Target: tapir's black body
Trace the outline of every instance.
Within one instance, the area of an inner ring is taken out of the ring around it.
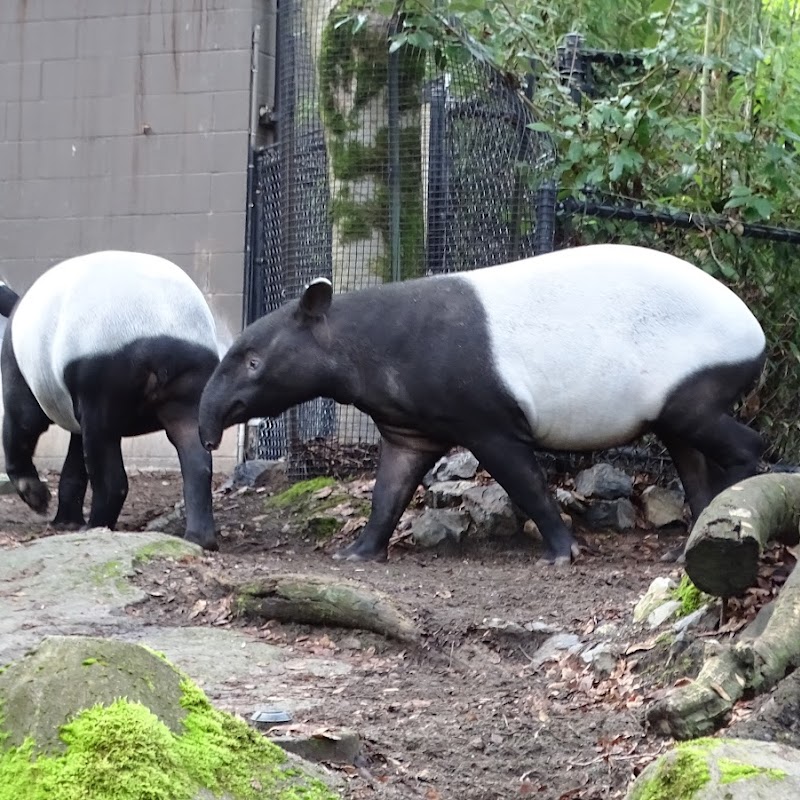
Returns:
[[[57,528],[72,529],[84,526],[83,504],[89,481],[93,487],[88,527],[115,527],[127,494],[128,484],[121,453],[121,438],[165,430],[180,459],[187,519],[185,538],[211,550],[217,547],[211,503],[211,459],[197,437],[197,409],[203,387],[219,362],[213,319],[200,292],[177,266],[155,256],[111,251],[62,262],[40,278],[10,313],[0,353],[4,400],[3,441],[7,473],[25,502],[39,513],[46,513],[50,492],[40,480],[32,459],[39,438],[54,422],[72,433],[59,484],[57,512],[53,523]],[[27,372],[21,368],[19,357],[25,358]]]
[[[612,271],[619,259],[631,275],[637,259],[647,259],[650,251],[630,247],[603,251],[581,248],[547,260],[551,274],[537,272],[538,261],[483,270],[481,276],[442,276],[384,286],[331,297],[330,283],[314,281],[300,298],[252,324],[238,337],[205,388],[200,407],[200,436],[209,448],[217,446],[224,428],[255,416],[274,416],[299,403],[321,396],[355,406],[371,416],[383,437],[371,517],[360,538],[337,557],[356,559],[383,559],[395,525],[426,471],[453,446],[467,447],[540,528],[550,561],[568,562],[577,549],[550,494],[535,455],[537,449],[590,449],[624,443],[649,430],[658,434],[673,455],[695,515],[726,485],[756,472],[762,447],[759,436],[727,415],[731,404],[757,379],[764,361],[763,333],[746,308],[728,290],[677,259],[653,268],[627,314],[615,310],[616,294],[628,291]],[[570,283],[567,270],[592,259],[608,260],[609,288],[592,273],[608,318],[610,346],[604,342],[603,319],[578,298],[574,308],[564,301],[560,282]],[[698,288],[710,294],[707,305],[713,331],[726,324],[730,339],[706,351],[694,329],[704,331],[691,304]],[[581,406],[571,406],[571,385],[597,403],[598,431],[580,419]],[[589,326],[583,353],[570,338],[569,325]],[[613,409],[620,391],[636,391],[642,386],[642,397],[630,397],[633,409]],[[594,399],[585,374],[594,369],[605,382]],[[649,290],[649,279],[659,294],[649,310],[639,304]],[[683,281],[687,300],[673,299],[672,284]],[[613,349],[630,335],[630,359]],[[639,368],[636,347],[655,351]],[[669,387],[662,397],[647,391],[654,385]],[[659,372],[670,369],[678,376],[665,381]],[[630,329],[630,334],[610,330],[615,324]],[[721,363],[707,363],[718,350]],[[674,323],[667,312],[677,302]],[[670,340],[661,346],[661,326]],[[496,287],[504,281],[508,284],[504,295]]]

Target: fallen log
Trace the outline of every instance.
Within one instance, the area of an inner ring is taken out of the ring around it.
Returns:
[[[795,567],[772,605],[764,608],[734,644],[707,643],[704,664],[695,680],[672,690],[648,709],[646,717],[655,730],[678,739],[689,739],[707,735],[721,727],[737,700],[747,691],[763,694],[784,678],[788,669],[800,665],[800,571]]]
[[[237,614],[257,616],[280,621],[307,624],[321,624],[368,630],[407,644],[420,644],[421,634],[414,622],[384,594],[351,580],[333,580],[318,576],[283,574],[270,576],[261,581],[230,587],[234,595]]]
[[[770,540],[777,540],[792,547],[799,542],[798,527],[800,523],[800,474],[771,473],[752,477],[738,483],[720,493],[703,511],[696,522],[685,546],[685,570],[692,581],[702,592],[721,597],[730,597],[738,594],[756,582],[760,555]]]

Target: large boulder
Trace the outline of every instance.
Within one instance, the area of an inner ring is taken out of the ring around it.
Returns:
[[[751,740],[705,738],[680,744],[648,766],[631,785],[625,800],[796,800],[800,795],[800,750],[781,744]]]
[[[298,761],[270,742],[242,720],[212,707],[203,692],[186,676],[157,653],[144,646],[101,638],[56,636],[45,639],[39,647],[0,673],[0,800],[202,800],[209,797],[230,800],[332,800],[338,796],[320,778],[298,768]]]

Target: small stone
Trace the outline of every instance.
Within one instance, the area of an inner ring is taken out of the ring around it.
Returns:
[[[463,495],[463,507],[470,515],[477,531],[480,535],[497,537],[514,535],[520,532],[524,523],[504,489],[497,482],[484,486],[474,486]]]
[[[342,763],[353,764],[357,759],[361,751],[361,742],[357,733],[346,729],[314,729],[309,727],[307,732],[300,726],[295,726],[287,731],[286,735],[269,736],[269,740],[283,749],[310,761],[330,763]]]
[[[611,644],[607,642],[603,642],[589,648],[581,653],[581,659],[586,663],[591,665],[594,672],[600,676],[605,677],[610,676],[616,665],[618,658],[618,653],[615,647]]]
[[[577,512],[578,513],[584,513],[586,509],[586,505],[577,498],[574,493],[560,487],[556,487],[555,492],[555,496],[557,501],[562,508]]]
[[[254,459],[238,463],[230,476],[221,487],[221,491],[228,492],[242,487],[257,488],[271,483],[273,479],[286,478],[286,463],[282,460],[274,460]]]
[[[358,651],[363,649],[362,641],[356,637],[352,636],[348,636],[341,639],[339,643],[340,649]]]
[[[469,740],[468,745],[471,749],[478,750],[483,750],[485,746],[483,740],[479,735]]]
[[[646,592],[637,603],[634,609],[633,618],[635,622],[641,622],[649,617],[652,612],[666,600],[672,599],[672,592],[677,586],[674,580],[668,577],[657,577],[651,583]]]
[[[458,506],[461,504],[464,493],[475,485],[472,481],[464,480],[456,481],[438,481],[430,485],[425,495],[425,504],[432,508],[446,508]]]
[[[577,476],[575,482],[578,493],[584,497],[611,500],[630,497],[633,490],[633,480],[629,475],[607,463],[600,463],[582,471]]]
[[[430,473],[433,482],[473,478],[476,474],[480,463],[470,451],[459,451],[442,458],[436,463]]]
[[[594,630],[594,635],[604,638],[611,637],[617,633],[618,627],[615,623],[608,622],[600,625]]]
[[[416,545],[425,548],[432,548],[446,541],[459,543],[468,530],[470,523],[470,517],[464,510],[438,509],[424,509],[420,515],[411,523],[411,531]]]
[[[648,487],[642,492],[641,501],[647,523],[655,527],[662,527],[684,522],[684,497],[677,492],[654,485]]]
[[[498,618],[484,618],[481,624],[481,628],[488,630],[496,630],[504,633],[519,634],[523,634],[527,633],[526,628],[515,622]]]
[[[674,600],[669,600],[661,605],[651,612],[647,618],[647,624],[652,629],[657,628],[677,613],[681,607],[680,601]]]
[[[588,507],[584,518],[587,525],[594,529],[609,529],[619,531],[629,530],[635,526],[635,508],[627,497],[614,500],[596,500]]]
[[[490,742],[495,745],[499,746],[504,743],[504,738],[501,734],[493,733],[490,737]]]
[[[537,620],[529,622],[524,625],[525,629],[533,633],[550,634],[554,634],[560,632],[560,628],[555,625]]]
[[[706,604],[676,621],[672,626],[674,631],[678,633],[688,630],[694,627],[710,627],[714,625],[717,619],[717,615],[713,611],[709,604]]]
[[[582,643],[578,636],[568,633],[559,633],[550,637],[537,649],[532,658],[532,662],[536,667],[546,662],[559,659],[565,652],[572,653],[579,651],[582,647]]]

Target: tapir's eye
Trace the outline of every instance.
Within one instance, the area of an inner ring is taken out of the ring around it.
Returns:
[[[252,356],[248,359],[247,366],[249,372],[257,372],[261,365],[261,360],[254,356]]]

